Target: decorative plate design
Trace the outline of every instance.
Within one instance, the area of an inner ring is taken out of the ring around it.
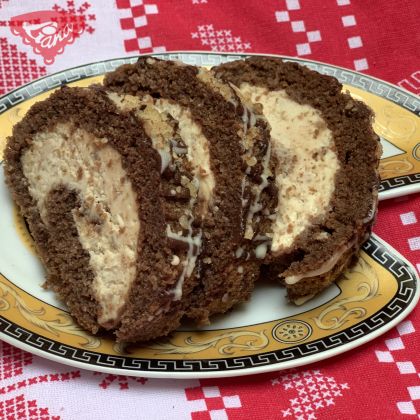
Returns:
[[[272,333],[274,338],[279,342],[288,344],[291,343],[297,343],[305,340],[309,338],[312,334],[312,328],[309,324],[305,322],[300,320],[290,319],[291,320],[286,320],[279,323],[275,326]]]
[[[22,219],[17,213],[5,186],[2,167],[0,173],[0,323],[0,338],[20,348],[60,362],[84,368],[125,375],[163,377],[199,377],[228,376],[258,373],[301,365],[327,358],[367,342],[393,327],[411,311],[420,297],[415,270],[403,257],[375,235],[364,244],[358,264],[342,275],[339,281],[319,296],[300,307],[288,304],[280,287],[262,282],[258,285],[251,300],[228,314],[215,318],[212,326],[201,329],[184,327],[167,338],[146,345],[123,347],[108,337],[96,337],[87,333],[75,324],[64,307],[52,293],[42,288],[44,273]],[[420,143],[416,143],[420,133],[417,118],[420,108],[420,102],[415,96],[399,88],[373,78],[340,68],[310,61],[287,58],[304,64],[321,72],[337,77],[353,95],[369,104],[376,113],[375,128],[383,140],[384,154],[381,164],[382,185],[379,197],[384,198],[420,190]],[[135,57],[90,64],[45,77],[18,89],[0,99],[0,159],[8,135],[32,104],[47,97],[52,90],[64,84],[83,86],[100,81],[103,73],[114,69],[124,63],[137,61]],[[209,66],[244,57],[243,55],[226,55],[207,53],[169,53],[156,56],[167,59],[179,59],[187,63]]]

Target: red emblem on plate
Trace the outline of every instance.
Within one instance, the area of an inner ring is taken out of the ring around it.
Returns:
[[[25,44],[30,45],[35,53],[43,57],[45,64],[53,64],[56,56],[63,53],[65,46],[71,44],[84,32],[93,33],[94,30],[88,21],[95,20],[95,15],[87,15],[87,10],[91,5],[85,1],[80,8],[76,9],[73,1],[67,1],[68,10],[55,5],[51,11],[45,10],[28,13],[13,17],[10,22],[11,30],[13,34],[20,36]]]

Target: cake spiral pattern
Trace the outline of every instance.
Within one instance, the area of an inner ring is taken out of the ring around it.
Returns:
[[[377,198],[379,142],[371,127],[371,110],[341,91],[341,85],[334,79],[280,60],[257,58],[225,64],[211,70],[143,56],[136,64],[125,65],[106,75],[103,84],[82,88],[62,87],[43,102],[36,103],[15,127],[5,152],[6,181],[35,241],[39,255],[46,269],[46,285],[59,295],[79,324],[92,333],[112,331],[119,341],[136,342],[163,336],[177,328],[185,316],[200,324],[209,323],[213,314],[222,313],[250,297],[255,283],[261,275],[279,279],[286,285],[290,299],[297,304],[307,300],[332,282],[352,260],[373,224]]]

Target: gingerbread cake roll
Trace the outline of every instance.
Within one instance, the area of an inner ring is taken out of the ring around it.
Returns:
[[[168,211],[188,214],[191,206],[182,187],[182,179],[174,179],[165,171],[170,159],[164,143],[170,135],[174,142],[178,141],[176,125],[146,103],[140,107],[143,118],[116,105],[116,100],[101,88],[90,88],[63,88],[52,94],[48,99],[33,106],[21,122],[15,126],[5,151],[5,169],[6,181],[21,212],[28,224],[46,271],[46,285],[59,295],[79,324],[93,333],[104,330],[114,331],[120,341],[142,341],[167,334],[178,326],[182,313],[181,302],[175,298],[192,287],[196,277],[191,275],[191,263],[200,245],[200,235],[195,236],[195,228],[186,226],[191,236],[185,236],[186,247],[173,247]]]
[[[248,247],[252,245],[249,238],[260,233],[260,227],[268,228],[267,217],[275,208],[277,196],[274,192],[274,163],[271,156],[267,123],[260,111],[250,103],[246,103],[234,89],[218,80],[209,71],[177,62],[163,61],[148,57],[139,59],[136,64],[123,66],[105,76],[104,87],[126,101],[147,102],[174,123],[179,131],[179,140],[175,141],[173,151],[185,156],[185,165],[189,167],[191,177],[180,175],[182,184],[195,200],[184,226],[173,228],[169,223],[166,228],[167,237],[177,244],[190,244],[192,240],[197,248],[197,257],[194,261],[194,274],[198,282],[188,295],[181,293],[175,288],[171,298],[183,301],[185,315],[203,323],[209,322],[210,314],[225,312],[234,305],[247,299],[258,276],[260,262],[249,256]],[[179,168],[176,162],[170,159],[167,170],[177,173]],[[190,236],[190,227],[196,229],[194,234]]]
[[[263,106],[263,112],[271,127],[271,149],[276,160],[275,181],[278,193],[277,208],[268,216],[272,220],[271,231],[254,238],[254,256],[261,259],[265,265],[264,275],[280,279],[286,286],[290,300],[298,304],[305,302],[333,282],[350,263],[369,234],[376,214],[379,177],[378,164],[381,152],[379,139],[372,129],[373,112],[366,106],[342,91],[342,85],[334,78],[320,74],[300,65],[273,58],[254,57],[220,65],[214,69],[216,76],[226,83],[233,83],[246,98]]]

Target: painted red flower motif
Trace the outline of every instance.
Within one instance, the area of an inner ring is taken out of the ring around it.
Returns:
[[[55,10],[43,10],[24,14],[13,17],[10,22],[10,26],[12,33],[22,38],[24,43],[31,46],[34,52],[42,56],[44,60],[45,64],[53,64],[57,55],[63,53],[66,46],[72,44],[83,32],[93,33],[94,29],[87,21],[95,20],[95,15],[87,15],[86,10],[90,8],[90,4],[85,2],[82,6],[76,9],[73,1],[67,1],[68,9],[64,9],[56,5],[52,8]]]

